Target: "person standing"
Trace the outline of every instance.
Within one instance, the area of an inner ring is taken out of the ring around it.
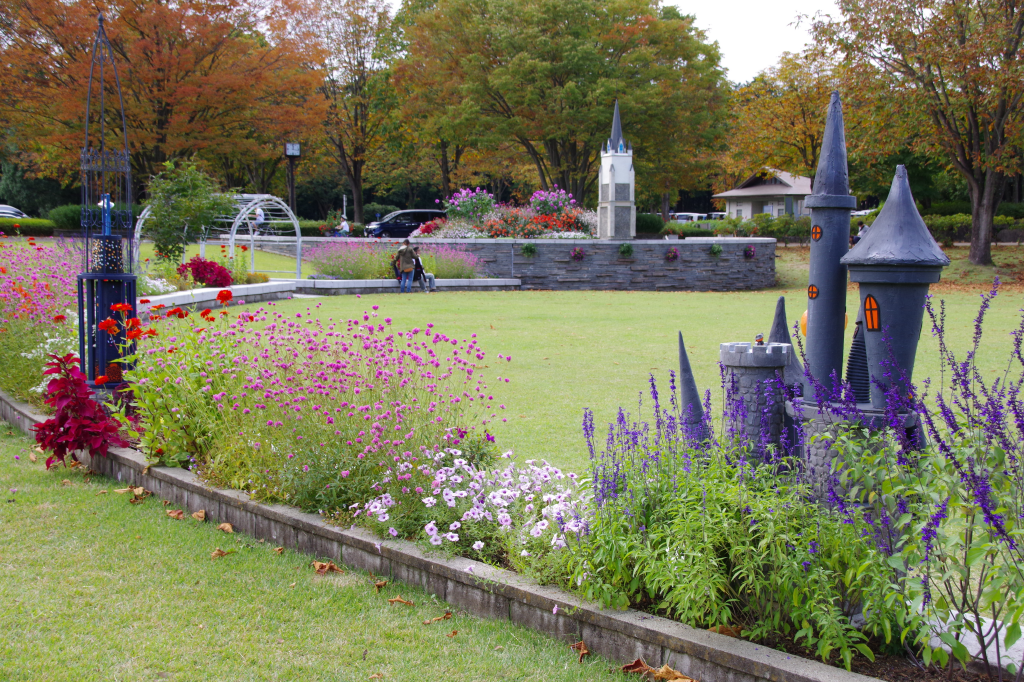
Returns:
[[[435,277],[433,273],[426,272],[419,254],[420,246],[414,247],[414,263],[415,267],[414,274],[414,281],[419,281],[422,292],[435,292],[436,288]]]
[[[401,248],[397,251],[398,268],[400,272],[400,293],[411,293],[411,289],[415,266],[415,252],[411,246],[409,240],[405,239]]]

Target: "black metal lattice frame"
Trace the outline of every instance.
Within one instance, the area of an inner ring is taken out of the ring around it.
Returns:
[[[98,376],[107,376],[107,389],[122,383],[122,370],[130,368],[119,361],[132,350],[122,320],[118,320],[117,332],[114,336],[98,328],[101,321],[114,316],[111,308],[116,304],[128,304],[127,317],[136,317],[136,278],[134,274],[131,170],[122,92],[112,46],[106,34],[102,13],[93,43],[87,97],[84,143],[80,153],[82,193],[81,220],[84,242],[82,274],[78,275],[79,352],[82,369],[93,387]],[[112,69],[121,120],[121,148],[109,149],[107,143],[106,110],[106,68]],[[90,120],[93,104],[93,88],[98,84],[99,95],[98,148],[90,145]]]

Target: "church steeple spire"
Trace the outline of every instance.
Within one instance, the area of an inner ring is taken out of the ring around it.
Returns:
[[[606,150],[613,153],[618,152],[623,152],[627,150],[627,144],[623,138],[618,101],[615,101],[611,135],[606,146]]]

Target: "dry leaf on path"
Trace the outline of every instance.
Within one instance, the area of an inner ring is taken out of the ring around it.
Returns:
[[[452,618],[452,611],[448,611],[441,616],[436,617],[432,619],[427,620],[423,621],[424,625],[429,625],[435,622],[449,620]]]
[[[312,564],[317,574],[322,576],[330,572],[344,573],[344,571],[337,566],[333,561],[323,562],[313,560]]]
[[[414,602],[403,599],[400,595],[393,598],[388,599],[389,604],[392,605],[399,603],[407,605],[411,607],[414,606]]]
[[[451,633],[446,635],[446,637],[453,638],[458,634],[458,631],[457,630],[453,630]]]
[[[227,551],[221,550],[218,546],[211,554],[211,559],[215,559],[223,557],[233,553],[237,550],[231,550]]]
[[[274,548],[274,552],[279,555],[283,554],[284,549],[283,545],[282,547],[278,547]]]
[[[218,525],[217,529],[222,531],[226,533],[234,533],[233,526],[229,523],[225,522]]]
[[[199,510],[191,515],[194,520],[201,521],[205,521],[206,515],[205,510]]]
[[[727,625],[719,625],[708,629],[709,631],[731,637],[738,638],[741,636],[741,630]]]
[[[583,663],[583,658],[590,653],[589,649],[588,649],[585,644],[582,640],[574,644],[570,645],[569,644],[569,648],[578,652],[579,654],[579,663]]]
[[[384,588],[388,584],[388,580],[382,580],[374,583],[375,593],[379,593],[380,589]]]
[[[167,510],[166,513],[168,517],[179,520],[184,520],[184,511],[179,509],[180,510]]]

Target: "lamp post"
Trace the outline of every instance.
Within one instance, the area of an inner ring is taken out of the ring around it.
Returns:
[[[97,377],[106,377],[106,387],[115,388],[122,383],[123,363],[119,363],[129,345],[124,330],[115,325],[102,325],[103,321],[112,317],[112,306],[120,304],[130,318],[136,317],[136,277],[132,272],[134,262],[130,232],[133,225],[130,164],[122,95],[112,47],[105,33],[102,13],[93,45],[85,124],[85,142],[80,154],[82,198],[81,221],[85,243],[82,273],[77,278],[80,362],[90,384],[95,386]],[[112,72],[121,120],[120,129],[107,130],[105,112],[105,76],[108,68]],[[98,111],[92,111],[94,86],[98,96]],[[95,115],[98,126],[90,127],[90,118]]]
[[[295,185],[295,167],[297,162],[301,155],[300,143],[290,142],[285,144],[285,155],[288,161],[288,186],[289,206],[293,214],[296,212]]]

